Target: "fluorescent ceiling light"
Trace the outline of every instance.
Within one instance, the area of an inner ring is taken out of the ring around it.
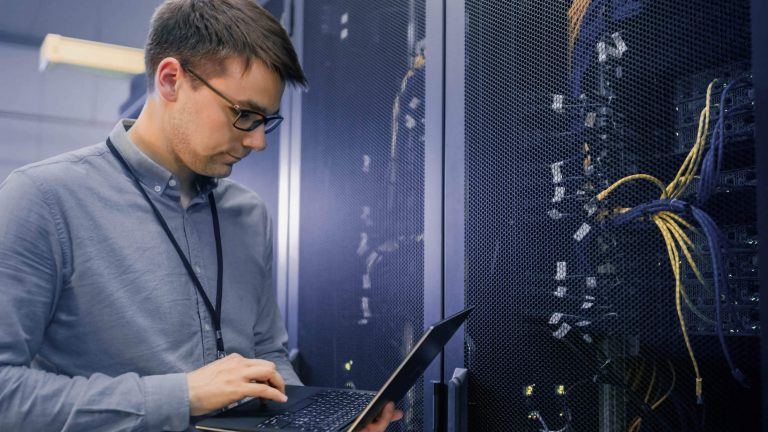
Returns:
[[[102,71],[126,74],[139,74],[144,72],[144,55],[142,49],[134,48],[67,37],[56,34],[47,34],[41,46],[39,67],[40,71],[44,71],[52,64],[67,64]]]

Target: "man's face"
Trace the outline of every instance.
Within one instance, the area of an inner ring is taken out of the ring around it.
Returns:
[[[191,84],[195,79],[190,73],[186,73],[185,81],[181,85],[178,101],[169,119],[169,145],[178,163],[196,174],[219,178],[229,176],[234,164],[245,157],[253,150],[260,151],[266,147],[263,124],[250,132],[238,130],[232,125],[237,116],[225,100],[201,83],[197,82],[197,88],[192,89]],[[284,86],[279,76],[260,61],[254,61],[245,73],[242,60],[231,58],[224,62],[226,72],[206,80],[209,84],[241,108],[258,112],[264,115],[275,114],[278,110]]]

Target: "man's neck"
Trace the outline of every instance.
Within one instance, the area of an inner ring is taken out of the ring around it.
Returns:
[[[195,195],[197,191],[195,184],[196,175],[178,162],[172,153],[171,149],[166,145],[167,141],[159,128],[153,126],[149,120],[150,115],[145,115],[145,111],[153,109],[148,105],[127,133],[132,142],[136,145],[138,149],[151,159],[172,173],[176,178],[179,184],[181,195],[181,203],[184,208],[188,207],[189,202]]]

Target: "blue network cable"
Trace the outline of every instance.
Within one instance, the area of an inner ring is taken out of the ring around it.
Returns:
[[[723,353],[733,376],[744,388],[750,388],[746,381],[746,376],[735,365],[732,359],[725,340],[722,321],[721,308],[721,285],[727,286],[727,279],[725,273],[722,268],[721,246],[719,242],[721,235],[720,231],[712,219],[704,212],[696,207],[691,206],[691,211],[694,218],[701,227],[705,234],[710,251],[713,271],[713,283],[715,294],[715,301],[714,301],[717,332]],[[726,300],[729,296],[726,293]]]
[[[724,335],[721,308],[721,289],[727,286],[727,278],[723,270],[721,249],[722,241],[722,234],[712,219],[704,211],[681,200],[674,199],[670,200],[655,200],[635,207],[613,219],[612,223],[617,226],[625,224],[646,214],[655,214],[662,211],[668,211],[678,213],[690,213],[703,230],[710,250],[713,272],[713,286],[715,293],[715,299],[714,303],[715,311],[716,330],[724,356],[733,376],[743,387],[748,388],[745,375],[734,364]],[[725,289],[726,301],[730,297]]]
[[[714,192],[722,165],[724,141],[724,121],[726,114],[731,114],[736,111],[736,106],[731,112],[727,112],[725,107],[728,94],[735,85],[750,84],[750,79],[746,77],[742,77],[728,83],[721,94],[718,120],[711,136],[709,149],[703,160],[701,170],[701,179],[697,193],[697,202],[701,204],[707,201]]]

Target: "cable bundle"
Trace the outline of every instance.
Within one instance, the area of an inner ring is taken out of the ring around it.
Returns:
[[[710,104],[712,89],[716,81],[712,81],[707,88],[705,108],[701,112],[696,140],[672,182],[665,186],[658,178],[647,174],[635,174],[620,179],[597,195],[596,199],[601,202],[613,191],[620,186],[631,181],[640,180],[651,182],[661,190],[660,199],[628,209],[618,209],[619,214],[610,221],[613,226],[619,226],[647,216],[658,228],[665,242],[671,266],[675,279],[675,303],[683,338],[693,366],[696,378],[695,391],[698,403],[703,403],[703,381],[695,355],[689,339],[682,307],[682,299],[692,312],[705,321],[715,325],[723,352],[732,374],[741,385],[747,387],[745,376],[733,363],[724,335],[721,308],[721,293],[725,293],[725,300],[729,300],[726,275],[723,269],[722,251],[725,245],[720,231],[712,219],[703,211],[679,199],[688,188],[703,160],[702,179],[699,189],[711,194],[721,165],[724,109],[727,92],[735,82],[730,83],[721,94],[720,114],[712,140],[717,146],[711,145],[708,154],[704,155],[710,115]],[[681,281],[681,251],[702,286],[707,286],[690,251],[699,252],[681,226],[698,234],[698,230],[680,216],[689,215],[695,220],[704,233],[710,250],[713,273],[715,320],[711,320],[699,311],[687,296]]]

